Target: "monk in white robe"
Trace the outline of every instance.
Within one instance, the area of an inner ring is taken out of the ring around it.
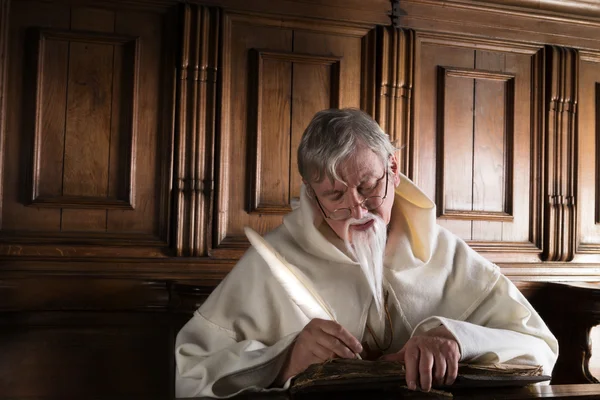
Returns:
[[[299,207],[285,217],[282,225],[265,236],[268,243],[299,271],[325,301],[335,320],[308,319],[274,276],[263,258],[251,247],[243,257],[178,334],[176,342],[176,396],[181,397],[205,396],[228,397],[245,390],[286,390],[292,377],[311,365],[333,357],[354,358],[358,352],[364,357],[405,362],[407,385],[412,389],[429,390],[433,384],[453,384],[460,362],[542,365],[545,374],[550,375],[558,354],[557,341],[532,306],[496,266],[471,249],[465,242],[436,223],[435,204],[406,177],[399,172],[395,151],[388,137],[370,117],[358,110],[323,110],[316,115],[304,133],[298,153],[299,169],[304,181]]]

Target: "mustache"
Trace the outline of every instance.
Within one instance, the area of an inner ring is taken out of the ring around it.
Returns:
[[[369,214],[364,217],[360,219],[350,218],[346,221],[346,222],[348,226],[355,225],[360,225],[370,221],[376,219],[374,215]]]

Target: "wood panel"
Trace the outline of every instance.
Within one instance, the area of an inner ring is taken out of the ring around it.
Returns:
[[[578,138],[577,203],[577,227],[575,261],[594,262],[600,262],[600,75],[599,71],[600,63],[600,52],[582,52],[579,66],[578,89],[579,93],[578,102]]]
[[[512,172],[510,167],[513,141],[512,123],[514,116],[511,107],[514,101],[514,76],[479,70],[470,70],[440,67],[439,94],[439,120],[438,138],[439,154],[441,158],[439,174],[438,199],[437,203],[440,216],[446,218],[475,220],[480,219],[512,220],[512,199],[505,191],[512,186]]]
[[[532,112],[541,102],[541,93],[539,85],[540,47],[524,45],[509,45],[505,43],[443,35],[417,33],[415,76],[414,129],[414,177],[417,183],[431,198],[436,199],[439,217],[438,222],[469,242],[471,246],[495,262],[539,261],[541,252],[540,209],[539,167],[537,163],[541,152],[541,132]]]
[[[254,82],[251,95],[257,108],[250,106],[249,112],[255,119],[251,127],[251,148],[256,150],[251,157],[252,172],[250,176],[249,199],[248,212],[259,214],[278,214],[283,215],[292,210],[292,204],[299,202],[301,178],[297,170],[297,149],[304,129],[314,114],[322,109],[335,108],[339,106],[340,68],[340,59],[335,57],[312,56],[295,53],[278,53],[257,51],[254,55],[254,75],[250,79]],[[315,99],[305,105],[308,98]],[[292,118],[295,123],[292,130]]]
[[[39,207],[47,206],[65,208],[133,208],[134,189],[132,155],[135,151],[135,127],[130,124],[135,119],[138,60],[139,47],[136,38],[113,35],[82,34],[63,31],[41,30],[40,35],[37,72],[36,129],[33,146],[32,202]],[[108,167],[111,159],[115,160],[113,171]],[[119,127],[120,120],[130,122]],[[87,130],[88,124],[95,130]],[[124,168],[118,169],[119,162]],[[110,123],[116,128],[111,130]]]
[[[9,249],[7,254],[28,253],[26,243],[36,240],[53,245],[40,245],[35,254],[60,256],[75,251],[87,257],[102,254],[105,249],[78,246],[103,242],[127,248],[140,247],[132,253],[140,254],[141,247],[154,246],[146,255],[154,256],[167,246],[169,205],[171,113],[161,111],[172,106],[172,97],[157,95],[170,87],[165,81],[170,54],[163,45],[163,32],[170,27],[170,11],[118,10],[24,0],[12,5],[9,56],[15,61],[9,67],[7,95],[13,105],[6,119],[8,130],[4,168],[11,172],[5,176],[2,203],[2,238],[21,249],[16,253]]]
[[[300,180],[297,174],[295,151],[302,132],[316,111],[329,107],[360,106],[362,39],[369,29],[351,24],[324,24],[301,20],[274,19],[227,12],[224,20],[222,57],[223,83],[219,140],[217,144],[218,162],[216,204],[211,256],[219,258],[238,258],[248,245],[243,232],[243,226],[250,226],[261,232],[267,232],[281,223],[281,214],[289,211],[299,195]]]

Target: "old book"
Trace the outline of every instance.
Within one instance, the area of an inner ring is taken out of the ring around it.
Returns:
[[[340,359],[334,359],[324,363],[312,365],[302,373],[296,376],[292,382],[290,390],[292,394],[320,391],[358,390],[383,389],[387,388],[396,389],[406,388],[405,373],[404,365],[396,362]],[[543,375],[541,366],[530,366],[503,364],[484,365],[460,364],[457,379],[452,386],[433,387],[438,390],[431,393],[432,397],[451,396],[445,391],[452,389],[487,387],[520,386],[551,380],[550,376]]]

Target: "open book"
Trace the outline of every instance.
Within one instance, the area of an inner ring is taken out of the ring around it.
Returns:
[[[372,361],[348,359],[334,359],[324,363],[312,365],[293,379],[290,389],[291,393],[340,390],[363,390],[389,388],[401,388],[406,386],[404,365],[396,362],[386,361]],[[453,386],[434,386],[434,389],[438,389],[437,395],[443,394],[444,390],[467,388],[488,387],[521,386],[551,380],[550,376],[543,375],[541,366],[532,366],[505,364],[477,365],[473,364],[459,364],[458,376]]]

